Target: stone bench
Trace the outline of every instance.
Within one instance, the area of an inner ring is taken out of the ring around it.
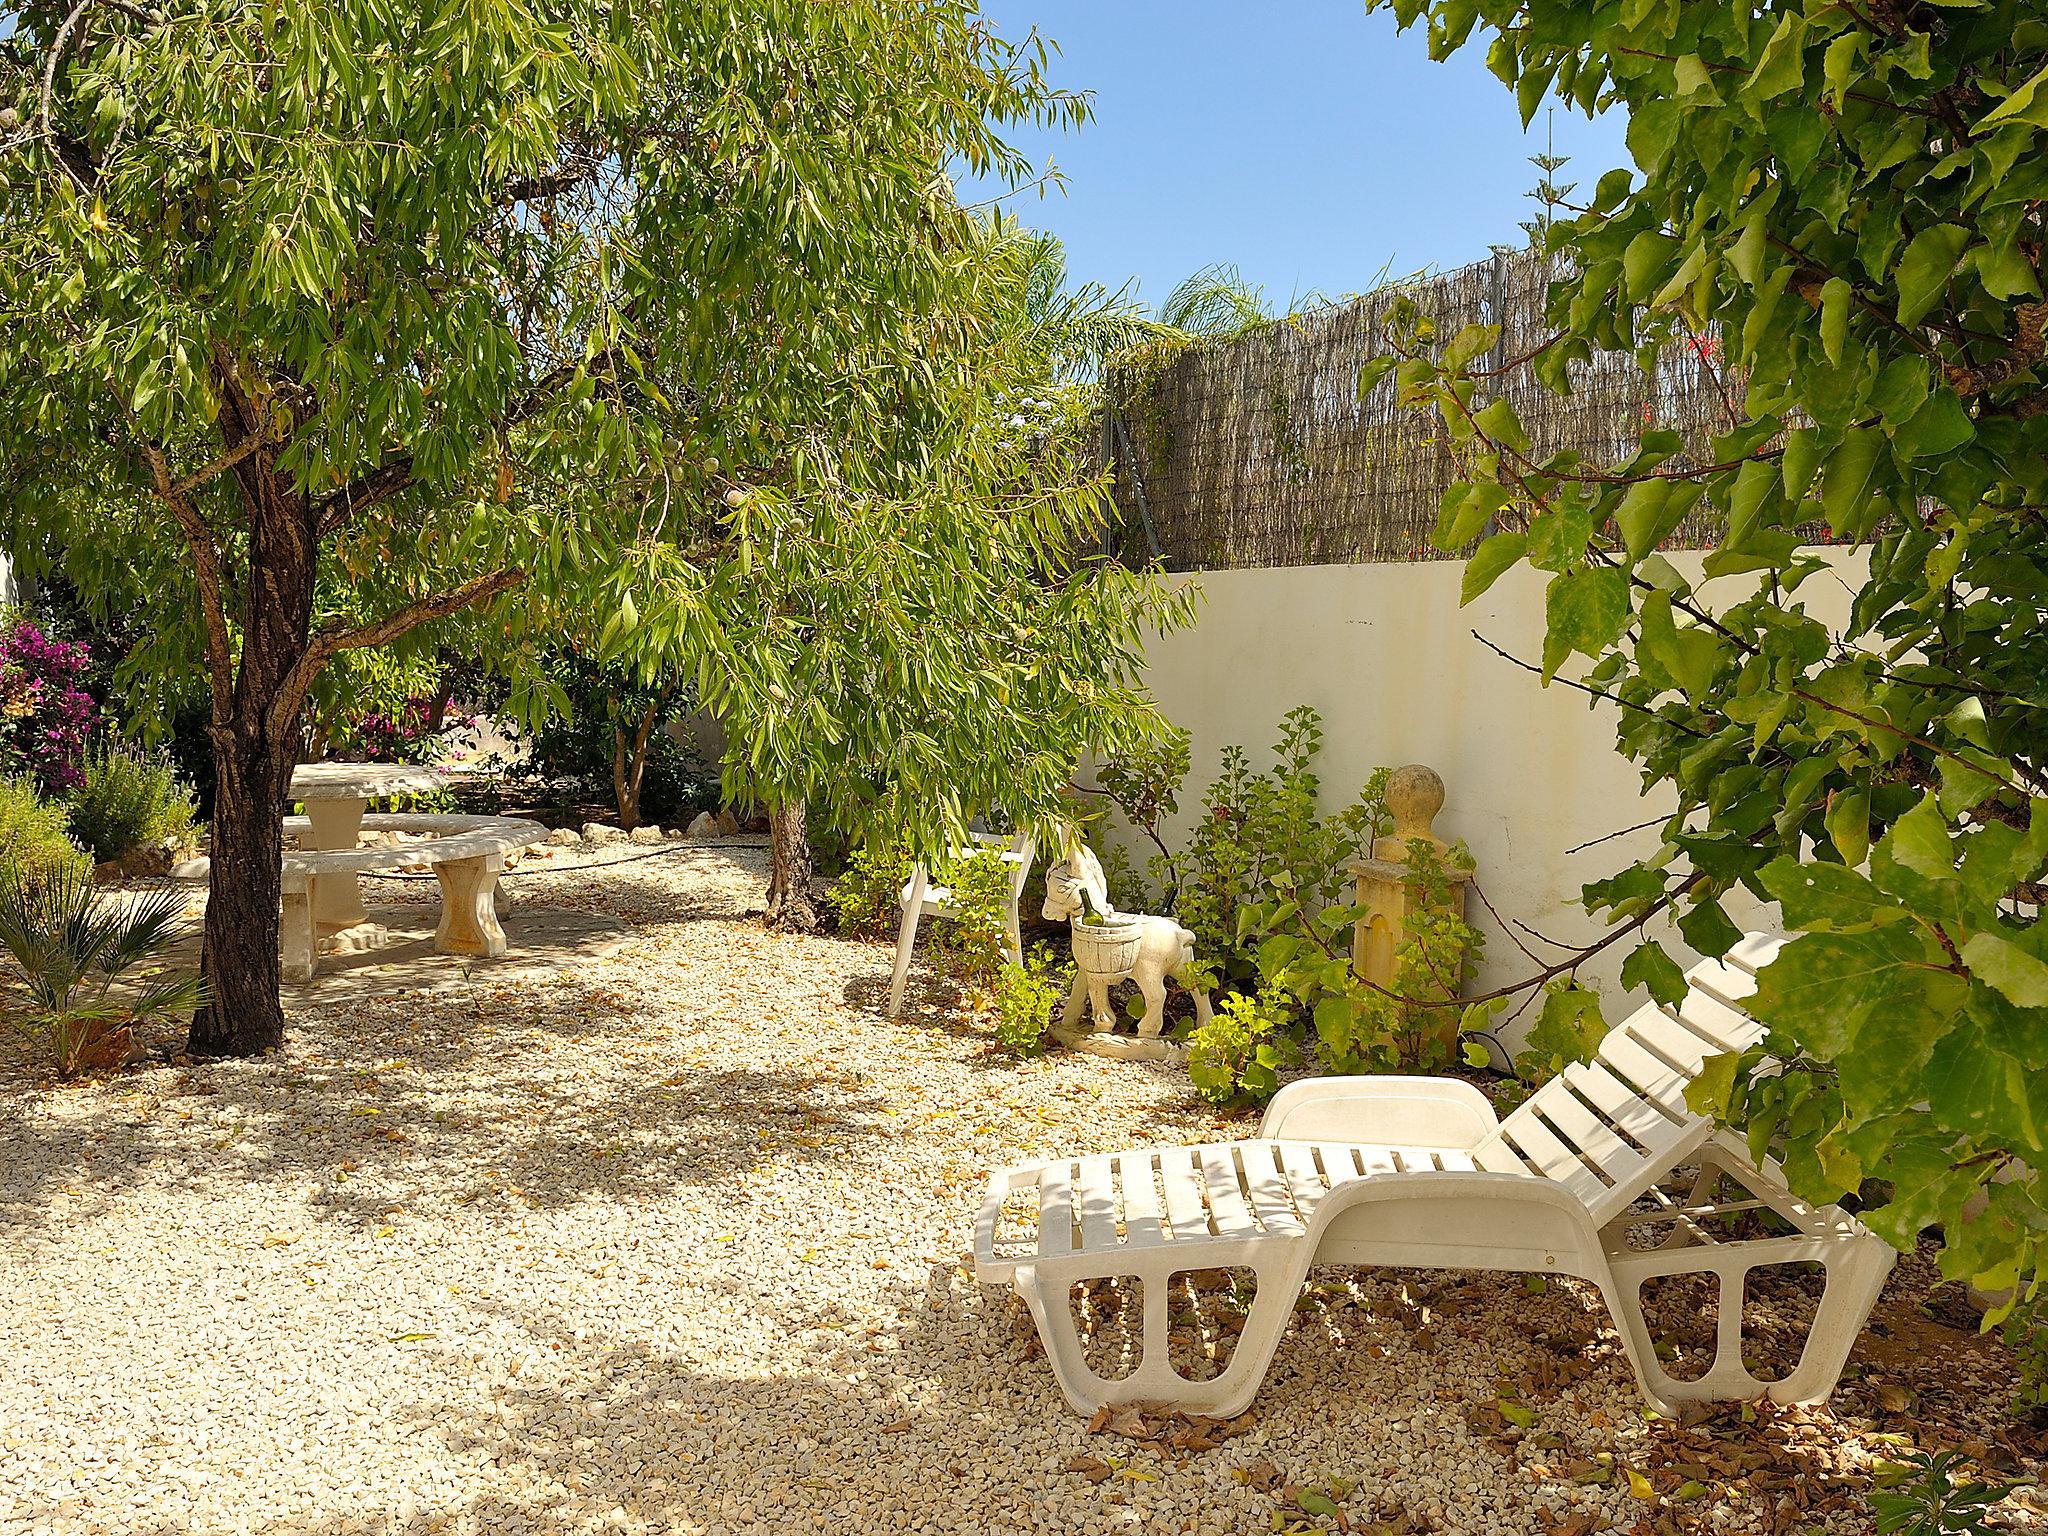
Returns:
[[[299,839],[301,849],[285,853],[282,864],[281,976],[288,982],[307,982],[314,975],[320,938],[316,895],[320,881],[345,877],[351,884],[361,875],[395,872],[429,866],[440,883],[441,913],[434,946],[438,952],[496,957],[505,953],[508,944],[498,916],[498,879],[509,851],[546,840],[548,830],[538,823],[518,818],[445,814],[383,814],[363,817],[363,832],[409,834],[421,840],[325,851],[305,848],[313,830],[307,817],[285,817],[284,832]]]

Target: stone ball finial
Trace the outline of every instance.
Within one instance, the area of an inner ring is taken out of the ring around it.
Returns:
[[[1433,832],[1433,820],[1445,802],[1445,787],[1442,779],[1434,770],[1422,764],[1410,764],[1397,769],[1390,775],[1385,792],[1385,803],[1393,823],[1393,835],[1377,840],[1373,851],[1376,858],[1405,860],[1411,838],[1425,840],[1441,851],[1447,846]]]

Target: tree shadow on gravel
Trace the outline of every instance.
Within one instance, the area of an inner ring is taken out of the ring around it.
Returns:
[[[548,1209],[596,1199],[627,1203],[661,1197],[680,1186],[726,1187],[763,1166],[833,1164],[888,1130],[876,1096],[822,1071],[683,1068],[646,1080],[594,1072],[542,1081],[526,1078],[514,1052],[492,1073],[437,1087],[370,1064],[275,1062],[138,1073],[137,1106],[74,1117],[22,1114],[19,1101],[0,1104],[0,1230],[52,1219],[52,1202],[69,1198],[68,1219],[137,1187],[156,1199],[202,1198],[211,1188],[275,1184],[281,1199],[327,1218],[365,1224],[388,1220],[394,1211]]]

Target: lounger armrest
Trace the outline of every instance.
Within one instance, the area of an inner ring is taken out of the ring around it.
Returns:
[[[1490,1102],[1476,1087],[1459,1079],[1399,1076],[1342,1076],[1305,1079],[1285,1086],[1269,1104],[1258,1134],[1265,1139],[1329,1141],[1468,1150],[1495,1130],[1497,1118]]]

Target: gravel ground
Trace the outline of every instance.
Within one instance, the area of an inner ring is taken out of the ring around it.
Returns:
[[[1307,1510],[1333,1496],[1349,1529],[1486,1533],[1869,1530],[1856,1488],[1897,1436],[1960,1443],[2023,1476],[2037,1451],[1998,1410],[2011,1376],[1998,1350],[1924,1316],[1925,1262],[1903,1264],[1852,1381],[1828,1413],[1724,1413],[1690,1426],[1648,1421],[1595,1300],[1570,1283],[1532,1295],[1515,1276],[1326,1275],[1303,1308],[1253,1413],[1229,1427],[1123,1421],[1101,1434],[1064,1408],[1016,1303],[973,1282],[966,1249],[986,1166],[1039,1153],[1244,1133],[1194,1102],[1181,1071],[1065,1055],[1020,1065],[998,1055],[935,982],[893,1024],[878,1016],[891,956],[882,945],[768,935],[746,913],[764,879],[760,849],[696,846],[608,871],[526,877],[521,898],[613,915],[633,930],[622,950],[557,974],[302,1006],[285,1052],[264,1062],[146,1067],[82,1088],[48,1090],[9,1061],[0,1077],[0,1532],[1245,1532],[1319,1528]],[[2039,1529],[2026,1507],[2007,1504],[2001,1519]]]

